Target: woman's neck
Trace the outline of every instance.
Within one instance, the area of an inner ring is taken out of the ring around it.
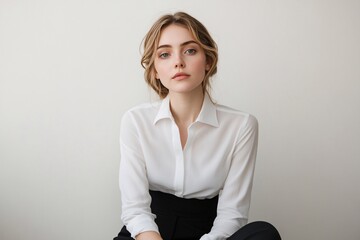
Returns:
[[[187,127],[196,120],[201,110],[204,98],[204,94],[202,90],[195,94],[193,93],[180,93],[182,94],[175,93],[171,93],[169,97],[170,97],[170,108],[175,121],[179,127],[180,126]]]

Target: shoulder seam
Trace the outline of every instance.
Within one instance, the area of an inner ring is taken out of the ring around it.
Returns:
[[[218,105],[218,103],[216,106],[216,110],[222,112],[230,113],[238,115],[247,116],[251,115],[250,114],[246,112],[243,112],[243,111],[228,107],[223,105]]]

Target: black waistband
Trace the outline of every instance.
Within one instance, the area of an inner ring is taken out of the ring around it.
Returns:
[[[194,216],[211,217],[215,217],[217,213],[218,195],[210,199],[187,199],[178,197],[174,195],[157,191],[149,191],[152,198],[151,209],[154,214],[160,213],[167,214],[175,214],[179,216]]]

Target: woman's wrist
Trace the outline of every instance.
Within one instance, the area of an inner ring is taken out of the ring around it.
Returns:
[[[134,238],[137,240],[162,240],[162,238],[158,232],[152,231],[145,231],[147,232],[143,232],[139,234]]]

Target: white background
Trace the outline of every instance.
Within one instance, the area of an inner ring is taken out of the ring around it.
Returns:
[[[74,240],[112,239],[120,229],[120,198],[118,188],[118,169],[120,158],[118,140],[120,119],[125,110],[139,103],[156,100],[144,83],[139,48],[143,37],[153,22],[162,14],[180,10],[187,11],[205,24],[219,45],[220,56],[218,73],[213,82],[213,96],[218,102],[254,114],[260,122],[260,141],[252,201],[250,221],[259,220],[270,221],[278,228],[284,239],[299,240],[360,239],[360,1],[343,0],[331,1],[312,0],[186,1],[144,0],[140,1],[68,0],[59,1],[23,0],[0,0],[0,240]]]

